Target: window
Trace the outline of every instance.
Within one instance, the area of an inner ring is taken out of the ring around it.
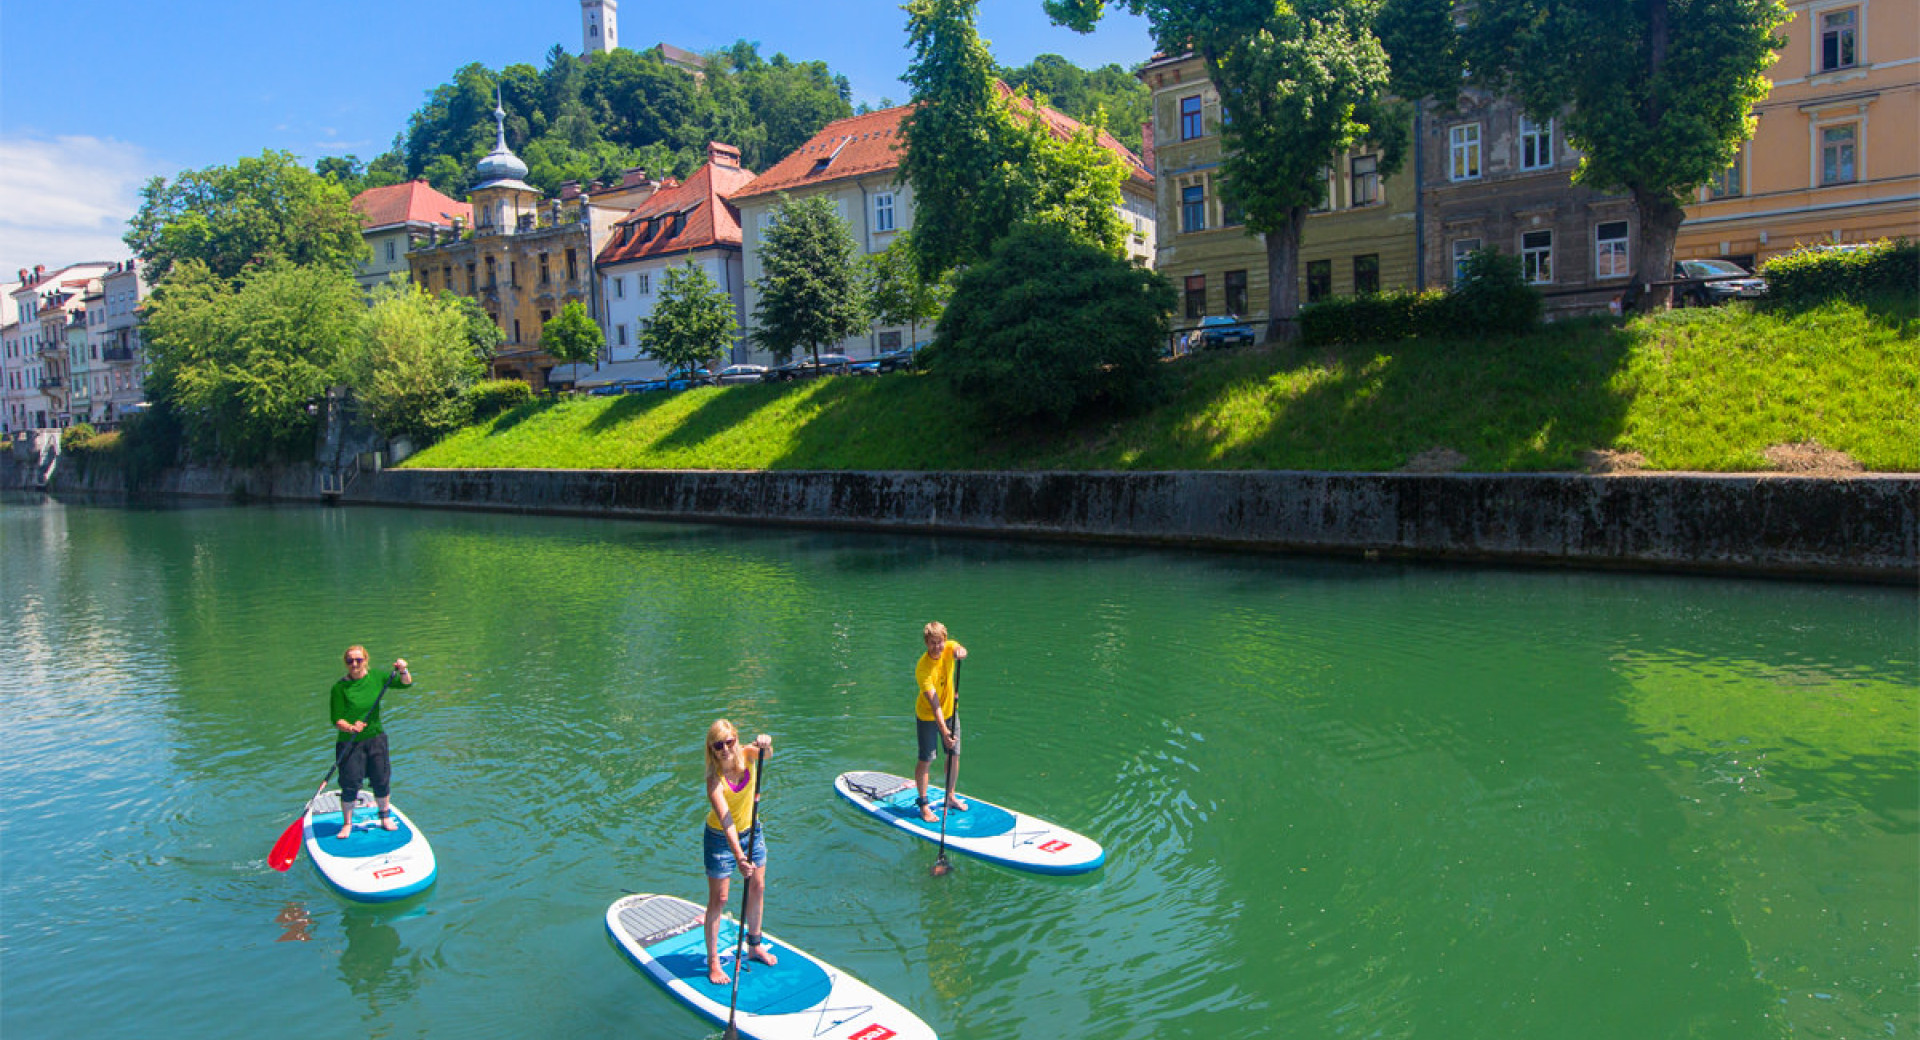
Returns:
[[[635,277],[637,294],[646,295],[650,293],[650,273],[638,273]]]
[[[895,230],[894,199],[893,193],[884,192],[874,195],[874,229],[878,232],[887,232]]]
[[[1202,97],[1195,95],[1180,99],[1180,140],[1191,140],[1204,136]]]
[[[1306,268],[1306,288],[1307,302],[1311,303],[1331,297],[1332,281],[1331,260],[1308,261]]]
[[[1857,124],[1848,123],[1820,128],[1821,168],[1821,185],[1853,183],[1857,178],[1856,160],[1857,156]]]
[[[624,323],[620,323],[616,325],[617,339],[617,345],[624,346],[628,345],[628,326]]]
[[[1553,123],[1550,119],[1543,124],[1537,123],[1523,115],[1520,121],[1520,169],[1525,170],[1540,170],[1550,168],[1554,163],[1552,141]]]
[[[624,277],[615,277],[610,280],[610,285],[612,296],[616,299],[625,299],[625,294],[624,290],[625,286]]]
[[[1358,156],[1351,160],[1351,189],[1350,206],[1357,207],[1371,205],[1380,201],[1379,189],[1378,156]]]
[[[487,287],[490,289],[495,288],[497,284],[496,263],[494,258],[490,256],[485,259],[487,278]]]
[[[541,253],[538,258],[539,266],[539,282],[542,284],[550,283],[549,258],[547,253]]]
[[[1522,239],[1522,270],[1526,281],[1531,284],[1544,284],[1552,282],[1552,230],[1524,232]]]
[[[1244,270],[1226,271],[1224,277],[1225,309],[1228,314],[1237,317],[1244,317],[1247,312],[1247,272]]]
[[[569,281],[578,281],[578,266],[576,250],[572,248],[566,249],[567,277]]]
[[[1310,212],[1325,212],[1331,209],[1335,195],[1334,177],[1336,172],[1331,166],[1322,171],[1321,180],[1321,197],[1311,208]]]
[[[1378,293],[1380,288],[1379,254],[1368,254],[1354,257],[1353,269],[1355,292],[1362,294]]]
[[[1448,179],[1455,181],[1478,179],[1481,175],[1480,130],[1478,122],[1453,126],[1449,131],[1451,161]]]
[[[1245,223],[1244,208],[1224,191],[1220,192],[1222,214],[1221,227],[1227,227],[1241,226]]]
[[[1205,189],[1203,185],[1190,185],[1182,188],[1182,232],[1197,232],[1205,229]]]
[[[1452,280],[1456,285],[1464,279],[1466,271],[1466,263],[1469,256],[1481,248],[1481,240],[1479,238],[1457,239],[1452,244]]]
[[[386,247],[386,261],[391,262],[396,260],[396,243],[390,240],[385,243]]]
[[[1716,199],[1737,197],[1743,194],[1744,170],[1743,153],[1737,152],[1731,165],[1711,180],[1708,185],[1708,199]]]
[[[1625,220],[1602,223],[1595,227],[1595,277],[1602,279],[1627,277],[1630,273],[1629,240],[1629,226]]]
[[[1858,60],[1857,43],[1858,8],[1849,8],[1841,10],[1826,12],[1821,17],[1821,34],[1820,71],[1831,71],[1855,66]]]
[[[468,262],[465,267],[466,271],[467,284],[469,293],[476,291],[478,287],[476,279],[476,267],[474,263]]]
[[[1197,319],[1205,315],[1205,286],[1206,280],[1204,275],[1192,275],[1185,278],[1184,307],[1185,318]]]

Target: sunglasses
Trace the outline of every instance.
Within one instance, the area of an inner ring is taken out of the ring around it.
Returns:
[[[363,663],[367,661],[367,658],[363,656],[348,656],[346,659],[347,663]]]
[[[737,744],[737,739],[732,738],[716,741],[711,744],[712,749],[718,751],[722,751]]]

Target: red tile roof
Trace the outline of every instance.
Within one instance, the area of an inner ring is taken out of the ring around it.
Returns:
[[[431,224],[449,228],[454,217],[459,217],[471,226],[473,215],[471,206],[448,197],[434,189],[425,180],[415,180],[400,184],[366,190],[353,198],[351,206],[361,216],[363,228],[369,229],[410,224]]]
[[[742,240],[738,211],[727,199],[755,178],[752,173],[740,167],[738,149],[713,143],[708,148],[709,161],[693,173],[684,183],[664,182],[662,188],[616,223],[613,238],[601,251],[596,262],[604,264],[675,255],[718,246],[741,246]],[[675,217],[680,217],[684,225],[674,234]],[[648,223],[653,223],[654,234],[644,238]]]
[[[794,153],[789,154],[733,196],[736,200],[766,195],[799,187],[889,171],[899,167],[899,150],[906,146],[901,127],[912,106],[899,106],[831,122]],[[1151,190],[1154,178],[1140,158],[1103,130],[1096,139],[1124,163],[1134,186]],[[1079,122],[1051,108],[1039,106],[1043,119],[1054,134],[1063,138],[1084,128]],[[1024,108],[1032,105],[996,81],[999,90]]]

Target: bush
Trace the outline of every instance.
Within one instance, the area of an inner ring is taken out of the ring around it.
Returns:
[[[989,258],[963,272],[923,359],[926,369],[949,378],[958,392],[986,408],[997,425],[1045,418],[1061,422],[1094,401],[1124,408],[1145,402],[1152,394],[1160,346],[1168,338],[1175,294],[1167,279],[1076,239],[1066,230],[1051,225],[1019,227],[997,242]]]
[[[82,422],[68,427],[62,431],[60,438],[61,451],[66,452],[85,451],[98,435],[97,429],[88,423]]]
[[[530,385],[523,381],[508,379],[497,379],[479,382],[466,389],[462,397],[471,411],[471,422],[483,422],[515,407],[533,400],[534,394]]]
[[[1302,342],[1312,345],[1394,341],[1413,337],[1509,334],[1523,333],[1536,328],[1542,304],[1539,294],[1524,282],[1519,259],[1486,248],[1468,256],[1462,276],[1450,291],[1405,292],[1397,291],[1327,299],[1301,309]]]
[[[1857,246],[1819,246],[1800,249],[1768,260],[1759,271],[1768,282],[1768,298],[1770,305],[1795,309],[1809,308],[1834,300],[1861,302],[1886,294],[1913,294],[1920,286],[1920,245],[1904,239],[1898,242],[1885,240]]]

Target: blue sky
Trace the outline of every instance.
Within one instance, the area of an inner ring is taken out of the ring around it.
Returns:
[[[367,160],[385,150],[427,93],[465,63],[540,65],[554,43],[578,51],[581,40],[579,0],[480,0],[456,4],[416,0],[289,2],[282,0],[95,0],[85,5],[0,2],[0,282],[21,266],[125,257],[119,238],[146,178],[224,163],[267,148],[286,149],[310,162],[324,155],[353,153]],[[626,1],[619,9],[620,39],[633,48],[664,41],[701,52],[744,38],[759,42],[762,54],[823,61],[851,81],[855,101],[905,100],[905,12],[889,0],[743,0],[711,4]],[[1088,37],[1049,24],[1040,0],[982,0],[978,24],[1000,64],[1021,66],[1040,53],[1058,53],[1083,66],[1133,65],[1149,57],[1151,45],[1144,21],[1114,14]]]

